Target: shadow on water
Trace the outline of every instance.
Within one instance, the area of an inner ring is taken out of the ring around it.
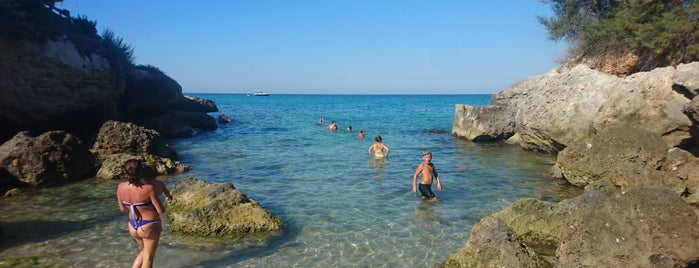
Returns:
[[[476,178],[480,178],[480,182],[476,181],[473,183],[496,187],[513,183],[519,187],[531,189],[531,191],[538,195],[537,199],[549,202],[557,202],[578,196],[585,190],[572,185],[565,180],[552,178],[548,171],[556,162],[555,155],[539,152],[527,151],[518,146],[495,142],[477,143],[458,138],[452,138],[457,153],[455,155],[456,163],[465,163],[456,167],[461,171],[477,170]]]

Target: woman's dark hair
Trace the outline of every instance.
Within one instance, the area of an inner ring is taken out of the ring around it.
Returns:
[[[376,136],[375,139],[376,142],[381,142],[382,141],[382,137],[379,135],[380,136]]]
[[[123,168],[123,172],[124,176],[131,184],[138,185],[142,184],[140,181],[143,171],[143,166],[139,160],[135,159],[129,159],[124,163]]]

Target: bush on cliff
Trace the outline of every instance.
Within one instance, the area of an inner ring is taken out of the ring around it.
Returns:
[[[627,75],[642,71],[648,71],[658,67],[662,67],[699,60],[699,3],[689,0],[635,1],[610,0],[606,1],[587,1],[545,0],[543,2],[551,5],[554,14],[551,18],[539,17],[539,21],[546,27],[552,40],[564,40],[570,43],[569,56],[576,58],[571,63],[576,64],[582,62],[608,73],[620,75]]]

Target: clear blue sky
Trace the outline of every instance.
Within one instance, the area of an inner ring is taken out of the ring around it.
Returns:
[[[536,15],[550,16],[551,8],[537,0],[483,1],[469,0],[402,1],[360,0],[290,0],[286,1],[256,0],[247,1],[227,0],[194,1],[188,0],[66,0],[56,7],[70,10],[72,16],[82,15],[96,22],[99,33],[108,28],[134,48],[137,63],[156,66],[179,83],[185,93],[248,93],[259,90],[271,93],[386,94],[448,94],[495,93],[526,77],[545,73],[558,66],[556,60],[563,56],[566,44],[548,40],[544,27],[537,22]]]

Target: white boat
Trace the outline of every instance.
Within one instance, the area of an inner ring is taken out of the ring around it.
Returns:
[[[253,96],[269,96],[269,94],[265,92],[261,91],[256,91],[258,92],[255,92],[254,91]]]

